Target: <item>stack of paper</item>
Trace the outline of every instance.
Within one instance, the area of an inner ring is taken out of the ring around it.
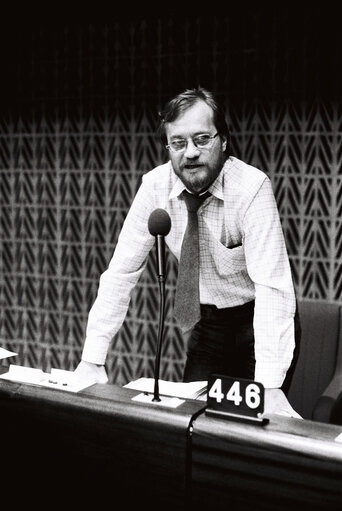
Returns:
[[[96,380],[82,380],[74,378],[74,372],[58,369],[51,369],[51,373],[44,372],[40,369],[33,368],[10,364],[8,373],[0,375],[1,380],[2,379],[23,383],[35,384],[46,387],[64,390],[70,392],[77,392],[96,383]]]
[[[159,391],[160,395],[176,397],[188,399],[197,399],[201,395],[205,393],[207,388],[207,381],[198,381],[185,383],[181,382],[171,382],[163,380],[158,380]],[[155,380],[152,378],[143,378],[127,383],[124,387],[140,391],[141,392],[153,393]]]

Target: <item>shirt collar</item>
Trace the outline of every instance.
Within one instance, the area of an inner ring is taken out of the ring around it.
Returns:
[[[224,169],[228,164],[229,160],[227,160],[224,165],[219,174],[215,180],[210,186],[208,190],[211,194],[219,199],[223,200],[224,196],[223,191],[223,185]],[[169,195],[169,200],[179,196],[186,188],[185,186],[178,176],[174,172],[170,161],[171,168],[174,176],[174,184]]]

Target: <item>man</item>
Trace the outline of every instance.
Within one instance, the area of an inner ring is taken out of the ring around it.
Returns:
[[[229,131],[226,123],[224,110],[209,91],[199,88],[185,91],[171,100],[160,115],[159,134],[169,153],[170,161],[153,169],[145,175],[123,225],[113,257],[108,268],[101,276],[97,298],[89,314],[85,343],[81,361],[75,372],[76,376],[93,375],[100,382],[108,381],[104,365],[110,342],[123,323],[129,304],[131,293],[145,267],[148,254],[154,244],[154,238],[148,231],[148,221],[151,214],[157,207],[166,210],[170,216],[172,227],[165,240],[171,252],[180,260],[182,245],[188,217],[187,204],[188,193],[204,199],[197,212],[200,268],[199,272],[200,318],[191,329],[183,381],[205,380],[213,372],[260,381],[265,386],[265,413],[279,413],[300,417],[290,405],[286,396],[297,355],[295,329],[296,303],[289,262],[275,200],[270,181],[265,173],[229,155]]]

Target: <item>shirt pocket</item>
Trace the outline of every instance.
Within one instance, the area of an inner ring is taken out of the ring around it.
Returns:
[[[226,247],[218,241],[215,240],[214,254],[214,258],[218,271],[220,275],[227,275],[245,270],[246,270],[246,263],[243,244],[239,246],[232,248],[228,248]]]

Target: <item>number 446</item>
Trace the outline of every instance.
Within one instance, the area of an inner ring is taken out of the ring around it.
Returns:
[[[238,406],[244,401],[248,407],[252,409],[257,408],[260,404],[260,389],[258,385],[251,383],[246,386],[244,396],[241,395],[241,389],[239,381],[234,381],[233,383],[227,392],[226,397],[222,391],[222,379],[217,378],[211,387],[208,392],[208,396],[214,399],[219,403],[225,398],[229,401],[233,402],[235,406]]]

